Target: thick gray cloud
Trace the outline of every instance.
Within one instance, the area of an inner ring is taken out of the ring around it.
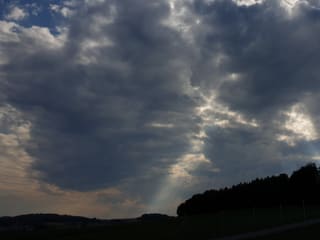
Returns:
[[[192,177],[196,182],[189,190],[166,187],[172,191],[173,198],[201,189],[229,184],[263,175],[289,171],[305,161],[317,160],[319,140],[316,130],[319,125],[319,112],[317,108],[319,84],[318,75],[320,13],[313,1],[304,1],[290,10],[283,8],[279,0],[269,0],[249,6],[240,6],[234,1],[223,0],[207,1],[175,1],[175,8],[166,1],[133,0],[73,2],[72,11],[53,36],[47,28],[34,27],[27,28],[3,20],[0,25],[0,41],[1,101],[20,111],[31,124],[30,139],[26,151],[33,159],[32,168],[41,180],[64,189],[85,191],[120,185],[130,194],[135,194],[148,203],[156,191],[161,192],[161,186],[173,182],[177,176]]]
[[[204,72],[204,78],[194,78],[195,83],[207,87],[222,79],[227,79],[228,75],[232,74],[237,77],[232,80],[223,80],[215,85],[219,101],[231,109],[257,121],[259,127],[250,127],[239,124],[227,127],[209,127],[207,133],[208,137],[205,142],[205,153],[221,171],[216,177],[220,186],[229,183],[235,183],[240,180],[247,180],[254,177],[287,171],[306,161],[313,161],[313,156],[318,154],[314,150],[316,143],[302,140],[295,145],[289,145],[279,140],[279,135],[288,133],[284,126],[286,121],[283,112],[298,103],[303,103],[316,127],[319,113],[315,108],[318,97],[319,83],[319,75],[318,60],[320,56],[320,50],[317,41],[320,24],[320,12],[311,1],[297,5],[291,12],[281,6],[281,1],[265,1],[261,4],[240,7],[230,1],[215,1],[211,3],[196,1],[193,8],[194,12],[200,15],[207,32],[202,45],[204,55],[207,60],[221,58],[218,66]],[[298,125],[303,125],[296,119]]]
[[[257,177],[265,176],[271,174],[278,174],[284,172],[290,173],[299,166],[308,162],[314,161],[313,156],[320,154],[317,150],[320,141],[310,141],[300,140],[293,146],[288,145],[287,143],[276,140],[276,133],[274,133],[275,129],[271,129],[271,131],[267,129],[251,128],[240,126],[237,128],[214,128],[208,131],[208,138],[206,142],[205,149],[207,157],[213,161],[220,171],[214,174],[215,185],[220,186],[235,184],[241,181],[247,181]]]
[[[223,54],[224,73],[235,73],[239,75],[238,81],[225,81],[219,89],[219,97],[221,101],[225,102],[233,109],[255,115],[278,110],[297,102],[307,93],[316,93],[319,86],[318,76],[319,72],[317,62],[320,53],[316,38],[319,31],[319,11],[314,9],[307,5],[299,5],[291,17],[284,9],[280,7],[281,1],[269,1],[249,7],[240,7],[230,1],[214,1],[211,5],[201,1],[196,1],[194,9],[202,18],[203,23],[208,26],[206,37],[202,46],[205,52],[209,51],[213,54]]]
[[[164,3],[152,3],[148,1],[110,1],[80,8],[78,15],[71,20],[65,46],[61,49],[53,50],[36,49],[37,45],[31,42],[28,48],[35,49],[29,54],[23,51],[24,46],[19,42],[10,48],[19,55],[1,68],[7,73],[6,84],[2,89],[6,94],[6,101],[29,115],[32,122],[32,143],[28,151],[35,157],[34,168],[42,173],[43,180],[64,188],[81,189],[92,189],[111,185],[129,177],[152,174],[152,168],[165,169],[187,150],[189,143],[188,135],[196,126],[197,119],[191,115],[196,102],[188,95],[190,84],[180,73],[185,70],[184,58],[188,58],[188,52],[184,50],[184,44],[177,33],[160,23],[169,13],[168,5]],[[106,20],[109,14],[110,22]],[[92,41],[95,46],[91,47]]]

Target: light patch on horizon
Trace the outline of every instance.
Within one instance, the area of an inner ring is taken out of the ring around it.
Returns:
[[[297,104],[293,106],[289,109],[289,110],[283,113],[285,115],[286,119],[283,128],[291,134],[282,134],[278,135],[278,140],[281,141],[287,142],[289,145],[294,146],[298,140],[303,140],[310,141],[315,140],[319,138],[317,131],[310,117],[306,112],[303,105],[301,104]]]
[[[26,181],[25,185],[15,189],[1,189],[0,198],[3,200],[0,209],[1,214],[6,215],[10,215],[25,214],[33,212],[51,212],[59,214],[80,215],[82,216],[104,218],[125,217],[135,217],[145,210],[146,207],[138,201],[140,199],[132,199],[127,196],[117,188],[112,188],[100,189],[96,191],[83,192],[79,191],[63,190],[53,185],[37,182]],[[22,205],[19,199],[24,199],[24,203]],[[5,199],[9,197],[10,201],[6,203]]]
[[[30,134],[33,125],[30,122],[24,119],[23,114],[16,109],[9,105],[0,107],[0,148],[1,152],[0,161],[0,197],[1,201],[0,210],[1,215],[10,215],[25,214],[33,212],[52,212],[60,214],[80,215],[103,218],[116,216],[121,217],[135,216],[144,211],[145,207],[138,199],[132,199],[125,195],[121,190],[116,187],[111,187],[94,191],[85,192],[69,190],[64,190],[54,185],[41,182],[37,172],[32,169],[33,159],[24,148],[33,143]],[[23,203],[20,202],[23,198]]]

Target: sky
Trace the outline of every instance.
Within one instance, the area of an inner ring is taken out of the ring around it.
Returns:
[[[0,0],[0,216],[30,213],[59,213],[104,218],[118,218],[137,217],[144,213],[157,212],[175,215],[177,206],[192,195],[209,189],[223,187],[264,176],[291,172],[305,163],[320,161],[320,138],[318,130],[320,125],[320,67],[320,4],[318,0],[77,0],[32,1],[28,0]]]

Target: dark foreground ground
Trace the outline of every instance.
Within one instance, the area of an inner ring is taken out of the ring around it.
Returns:
[[[311,219],[316,219],[320,218],[320,207],[308,207],[304,209],[295,207],[280,207],[269,209],[250,209],[222,212],[213,216],[204,215],[200,216],[173,218],[164,218],[138,219],[130,222],[126,222],[118,224],[106,225],[102,224],[98,225],[80,225],[71,227],[60,225],[52,225],[34,230],[26,229],[22,231],[1,231],[0,236],[1,240],[22,239],[30,239],[34,240],[41,239],[56,239],[63,240],[100,239],[156,239],[218,239],[227,236],[256,231],[292,223],[302,222]],[[290,239],[320,239],[320,224],[303,227],[284,232],[257,238],[257,240]]]
[[[320,239],[320,224],[314,224],[316,225],[311,225],[307,227],[298,228],[294,230],[286,231],[282,233],[270,235],[268,235],[264,237],[254,238],[256,240],[303,240],[301,239],[310,240],[316,240]]]

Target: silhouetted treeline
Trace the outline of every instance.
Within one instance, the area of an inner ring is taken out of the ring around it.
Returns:
[[[310,163],[296,171],[289,177],[287,174],[281,174],[277,176],[256,179],[248,183],[241,183],[228,188],[217,190],[210,190],[203,193],[195,195],[190,199],[180,205],[177,210],[177,214],[180,216],[202,214],[211,214],[223,210],[240,209],[245,208],[291,206],[314,205],[320,205],[320,172],[316,165],[312,163]]]

